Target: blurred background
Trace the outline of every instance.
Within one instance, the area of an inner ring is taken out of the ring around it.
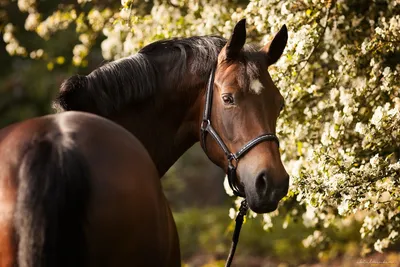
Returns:
[[[12,1],[0,0],[0,26],[2,37],[0,41],[0,128],[25,119],[52,113],[51,103],[63,80],[76,73],[86,74],[110,60],[128,55],[152,41],[173,36],[191,36],[194,32],[200,34],[218,34],[227,36],[237,15],[242,13],[263,12],[262,1],[117,1],[106,0],[90,1],[80,0],[46,1],[24,0]],[[270,217],[251,214],[244,225],[235,259],[235,266],[371,266],[400,266],[399,244],[393,240],[382,253],[372,249],[364,251],[360,231],[364,218],[357,219],[357,213],[343,218],[336,224],[306,226],[303,214],[308,214],[305,205],[296,202],[297,191],[292,194],[273,217],[273,227],[269,227]],[[226,195],[223,184],[225,174],[210,162],[197,143],[172,167],[163,179],[164,190],[172,206],[180,237],[183,262],[188,266],[223,266],[230,247],[234,222],[229,216],[229,209],[236,208],[235,199]],[[303,13],[311,19],[303,24],[312,24],[313,12],[321,11],[313,19],[324,24],[325,11],[335,5],[339,11],[346,6],[340,1],[282,1],[295,5],[306,5]],[[259,30],[250,25],[249,35],[251,40],[262,41],[266,38],[255,33]],[[130,24],[151,26],[152,31],[138,27],[130,31],[125,30]],[[115,42],[115,35],[130,42]],[[372,1],[376,4],[388,5],[387,1]],[[280,7],[280,12],[286,12],[290,5]],[[154,23],[158,18],[164,18],[169,21]],[[270,22],[276,28],[282,23]],[[265,1],[277,5],[279,1]],[[185,18],[179,17],[181,13],[185,14]],[[197,25],[198,20],[202,21],[201,26]],[[220,22],[230,20],[230,24]],[[354,13],[358,7],[353,5]],[[315,10],[308,7],[315,5]],[[366,4],[370,1],[360,1]],[[190,11],[196,8],[200,11]],[[322,230],[323,238],[319,236]]]

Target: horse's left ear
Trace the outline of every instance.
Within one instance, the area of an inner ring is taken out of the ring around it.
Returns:
[[[241,19],[235,26],[231,37],[228,41],[226,45],[226,58],[231,59],[236,59],[239,54],[245,43],[246,39],[246,19]]]
[[[288,38],[288,34],[286,25],[283,25],[281,29],[279,31],[274,37],[272,41],[265,45],[261,50],[265,52],[267,55],[267,64],[270,65],[276,63],[281,56],[284,50],[287,43]]]

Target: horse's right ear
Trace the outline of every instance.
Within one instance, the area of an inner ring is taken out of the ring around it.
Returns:
[[[241,19],[235,26],[231,37],[228,41],[226,45],[226,51],[225,49],[227,59],[233,59],[237,58],[246,41],[246,19]]]
[[[267,61],[268,66],[273,64],[276,63],[281,56],[286,46],[288,38],[288,31],[286,25],[283,25],[279,31],[274,37],[272,41],[265,45],[261,50],[267,54],[267,58],[268,62]]]

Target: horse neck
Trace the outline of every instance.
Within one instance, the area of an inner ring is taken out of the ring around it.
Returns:
[[[149,153],[158,170],[161,178],[175,162],[194,144],[199,141],[200,113],[202,109],[202,104],[203,94],[199,93],[190,99],[177,92],[173,94],[173,99],[169,99],[165,95],[160,96],[149,104],[143,105],[140,109],[129,107],[116,116],[109,118],[119,124],[129,131],[139,139],[145,147]],[[199,87],[195,92],[203,92]]]

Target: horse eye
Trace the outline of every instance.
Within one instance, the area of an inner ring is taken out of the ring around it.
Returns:
[[[234,103],[234,99],[232,95],[228,94],[222,96],[222,101],[223,99],[224,104],[229,105],[235,104]]]

